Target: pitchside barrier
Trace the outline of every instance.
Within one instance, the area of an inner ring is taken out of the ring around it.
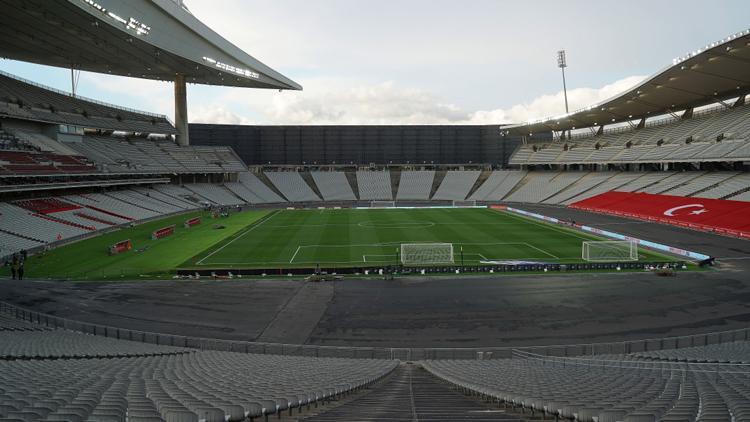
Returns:
[[[154,240],[160,239],[171,235],[174,234],[175,229],[175,225],[171,225],[171,226],[166,227],[156,230],[152,232],[151,239]]]
[[[505,207],[505,210],[528,217],[545,221],[551,223],[564,226],[571,226],[582,231],[618,240],[634,242],[640,246],[700,261],[710,259],[710,256],[696,252],[694,252],[658,243],[632,237],[623,235],[618,233],[578,224],[571,225],[556,218],[526,211],[510,207]]]
[[[460,359],[465,360],[515,358],[528,358],[529,353],[539,357],[559,358],[605,354],[622,354],[675,349],[750,340],[750,328],[675,337],[646,339],[618,342],[516,347],[438,348],[342,347],[234,341],[155,333],[114,327],[71,320],[29,310],[4,302],[0,302],[0,314],[11,316],[17,319],[57,329],[65,329],[98,336],[153,344],[192,348],[197,349],[259,354],[297,356],[379,359],[418,360]],[[721,364],[695,364],[664,362],[659,367],[670,371],[676,365],[683,369],[689,365],[704,365],[708,369],[718,368]]]
[[[109,254],[111,255],[115,255],[132,249],[132,243],[130,239],[122,241],[116,243],[109,247]]]

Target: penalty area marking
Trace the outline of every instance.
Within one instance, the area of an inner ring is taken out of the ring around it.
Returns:
[[[366,244],[323,245],[298,245],[294,253],[289,261],[290,265],[294,262],[300,251],[306,248],[338,248],[379,247],[402,244],[406,242],[387,242],[389,243]],[[535,250],[557,260],[563,260],[568,258],[562,258],[526,242],[505,242],[501,243],[457,243],[453,246],[484,246],[507,245],[522,245]],[[362,262],[388,262],[396,254],[362,254]],[[489,260],[482,253],[474,252],[465,252],[463,256],[474,256],[480,258],[476,260]],[[539,259],[539,257],[529,258],[506,257],[497,259]],[[454,259],[461,256],[461,251],[454,248]],[[387,261],[381,261],[377,259],[379,257],[387,257]],[[356,263],[361,261],[347,261],[350,263]],[[230,263],[234,265],[239,265],[243,263]],[[303,262],[296,262],[297,265]],[[371,257],[369,261],[367,257]]]
[[[427,221],[419,222],[394,222],[380,223],[369,221],[362,222],[358,223],[357,222],[357,226],[365,228],[384,229],[399,229],[420,228],[434,227],[436,223]]]
[[[243,237],[248,233],[271,219],[275,216],[281,213],[283,211],[279,211],[260,221],[255,223],[251,227],[241,234],[220,247],[216,250],[207,255],[207,256],[196,262],[196,265],[201,265],[204,261],[225,248],[237,240]]]
[[[302,247],[303,246],[298,246],[295,252],[291,258],[289,262],[289,263],[293,263],[294,260],[297,255]]]

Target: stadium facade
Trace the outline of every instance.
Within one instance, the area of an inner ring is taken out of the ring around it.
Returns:
[[[360,166],[373,164],[378,166],[463,165],[507,167],[510,156],[520,144],[520,136],[505,135],[502,128],[495,125],[472,126],[466,125],[350,126],[266,126],[190,124],[192,144],[212,146],[220,145],[232,147],[248,165],[273,166],[300,165],[319,166]]]

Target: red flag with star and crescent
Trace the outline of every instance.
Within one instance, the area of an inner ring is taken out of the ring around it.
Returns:
[[[700,229],[745,237],[750,237],[750,202],[653,194],[612,191],[579,201],[570,206],[574,208],[625,216]]]

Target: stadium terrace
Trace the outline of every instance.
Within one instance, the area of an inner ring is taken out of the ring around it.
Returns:
[[[201,22],[181,0],[4,0],[0,2],[0,56],[23,62],[174,83],[175,118],[87,98],[0,71],[0,421],[161,422],[305,420],[310,421],[527,421],[545,419],[573,422],[750,421],[750,276],[750,31],[744,30],[682,56],[625,93],[564,115],[525,123],[486,125],[244,125],[188,124],[186,84],[301,91],[302,86],[250,55]]]

